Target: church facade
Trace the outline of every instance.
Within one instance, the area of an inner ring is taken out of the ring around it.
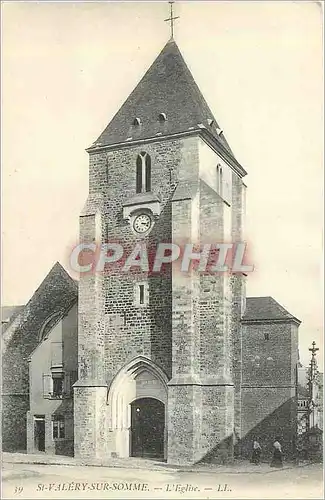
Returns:
[[[260,382],[250,399],[250,380],[243,393],[242,336],[244,327],[241,322],[245,312],[245,275],[238,273],[201,273],[195,268],[184,274],[176,263],[171,263],[162,274],[138,269],[125,274],[119,267],[110,268],[107,273],[91,273],[80,277],[79,286],[79,378],[74,387],[75,417],[75,455],[82,457],[114,455],[124,457],[141,454],[159,454],[171,463],[194,463],[212,455],[233,455],[234,436],[242,435],[242,406],[244,397],[248,405],[256,404],[261,393]],[[245,212],[245,171],[235,158],[217,122],[197,86],[175,42],[171,39],[99,138],[89,149],[89,195],[80,219],[80,240],[85,243],[119,241],[128,252],[139,242],[150,249],[163,241],[180,246],[242,241]],[[282,392],[294,398],[295,355],[290,360],[290,380],[285,380]],[[293,331],[290,352],[297,346]],[[269,372],[263,378],[272,381]]]
[[[65,406],[48,403],[46,407],[35,404],[34,398],[44,398],[44,394],[34,393],[25,385],[29,407],[24,406],[29,451],[37,451],[35,443],[36,422],[47,411],[48,432],[43,451],[64,450],[65,434],[70,439],[67,448],[74,450],[74,456],[85,459],[138,456],[164,459],[171,464],[191,464],[204,460],[222,461],[231,460],[235,454],[245,456],[250,453],[252,439],[258,439],[268,454],[275,438],[281,440],[288,455],[293,454],[295,449],[297,410],[298,320],[270,297],[246,298],[246,275],[242,273],[202,272],[193,265],[184,273],[177,261],[166,264],[156,273],[149,257],[150,265],[146,270],[135,265],[127,272],[117,265],[108,265],[103,272],[80,273],[78,286],[57,269],[53,274],[61,277],[53,284],[64,282],[64,288],[72,299],[65,316],[73,318],[78,304],[78,325],[59,335],[67,357],[61,354],[60,367],[49,367],[49,381],[61,374],[61,386],[55,380],[55,388],[64,387],[65,372],[69,373],[67,412],[70,431],[60,435],[65,416]],[[84,245],[118,243],[128,255],[137,247],[145,248],[149,255],[162,243],[182,249],[191,244],[196,249],[220,243],[240,243],[244,240],[245,199],[244,169],[236,159],[221,129],[196,84],[175,42],[171,39],[98,139],[87,151],[89,155],[89,194],[80,217],[80,242]],[[21,355],[24,342],[29,355],[50,337],[50,326],[46,336],[40,334],[41,327],[56,310],[49,311],[36,326],[28,327],[28,321],[40,314],[38,306],[24,308],[5,331],[5,343],[13,357]],[[14,390],[8,377],[6,391],[7,397]],[[61,302],[58,293],[57,308],[63,310],[68,301]],[[30,370],[37,379],[37,361]],[[49,400],[56,399],[52,391],[45,391]],[[4,418],[16,411],[12,405]],[[32,303],[47,299],[38,295]],[[52,445],[61,438],[61,447]],[[50,415],[54,407],[57,419]]]

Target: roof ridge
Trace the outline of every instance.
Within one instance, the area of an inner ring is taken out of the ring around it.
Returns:
[[[293,315],[271,296],[258,296],[254,297],[246,297],[246,309],[242,319],[245,321],[253,320],[251,321],[262,320],[293,320],[300,323],[300,320]]]
[[[201,124],[227,152],[231,157],[235,158],[220,128],[216,119],[195,80],[174,39],[170,39],[163,48],[100,135],[90,148],[98,146],[109,146],[126,142],[162,136],[168,136],[189,131]],[[166,116],[161,120],[158,114],[163,112]]]

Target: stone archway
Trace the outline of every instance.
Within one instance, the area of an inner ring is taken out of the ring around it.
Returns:
[[[149,359],[141,356],[134,359],[118,372],[109,389],[108,398],[108,414],[109,448],[115,451],[116,455],[120,457],[128,457],[132,455],[132,403],[137,401],[146,399],[155,400],[164,405],[165,416],[164,423],[167,423],[167,385],[168,379],[166,374],[153,362]],[[163,452],[165,459],[167,455],[167,428],[164,424]]]

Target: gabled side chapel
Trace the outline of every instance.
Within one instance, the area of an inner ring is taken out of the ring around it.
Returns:
[[[119,266],[111,266],[106,273],[82,273],[77,284],[57,262],[28,303],[3,322],[2,433],[4,451],[71,454],[84,459],[138,456],[164,459],[171,464],[190,464],[203,460],[224,461],[236,455],[249,456],[253,439],[259,439],[265,457],[271,451],[274,439],[281,440],[286,456],[294,455],[297,426],[297,377],[299,321],[271,297],[246,297],[244,274],[181,272],[177,261],[164,266],[164,273],[142,272],[137,268],[125,273]],[[175,42],[171,39],[98,139],[89,149],[89,194],[80,217],[80,241],[86,243],[119,242],[128,255],[138,242],[154,249],[159,243],[192,244],[242,242],[245,212],[245,171],[235,158],[220,127],[199,90]]]

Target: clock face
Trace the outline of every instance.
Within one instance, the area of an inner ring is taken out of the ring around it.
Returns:
[[[133,224],[134,230],[138,233],[144,233],[148,231],[150,229],[151,225],[151,219],[149,215],[145,214],[139,214],[135,219]]]

